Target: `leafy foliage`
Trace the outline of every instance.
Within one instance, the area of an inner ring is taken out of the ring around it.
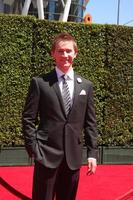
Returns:
[[[17,16],[11,16],[1,15],[0,18],[0,141],[1,145],[7,145],[20,144],[22,143],[21,126],[21,117],[24,100],[31,75],[31,71],[32,65],[31,66],[32,50],[33,28],[33,19],[30,17],[24,18]]]
[[[133,117],[133,76],[133,28],[113,25],[85,25],[82,23],[70,23],[52,22],[43,20],[39,20],[33,17],[27,17],[8,15],[0,15],[0,137],[1,145],[5,146],[10,145],[18,145],[23,144],[23,141],[21,133],[21,117],[26,95],[31,77],[39,74],[44,73],[54,67],[54,63],[50,55],[51,43],[53,37],[60,32],[68,32],[76,38],[79,50],[77,59],[75,60],[74,67],[76,72],[87,79],[91,80],[94,84],[96,111],[99,137],[98,135],[99,145],[133,145],[133,129],[132,125]]]

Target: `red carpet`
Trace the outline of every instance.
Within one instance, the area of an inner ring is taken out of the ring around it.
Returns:
[[[83,166],[81,169],[80,183],[76,200],[133,200],[133,165],[99,165],[96,174],[91,176],[86,176],[86,166]],[[33,167],[0,167],[0,184],[1,182],[0,189],[0,200],[19,200],[17,199],[26,200],[31,200],[31,196],[32,180]]]

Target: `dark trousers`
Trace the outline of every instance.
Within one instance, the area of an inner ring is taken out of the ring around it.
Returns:
[[[65,160],[65,158],[58,168],[54,169],[47,168],[45,167],[41,164],[37,162],[35,164],[34,170],[33,183],[32,200],[54,200],[54,198],[57,200],[75,200],[78,186],[79,178],[79,174],[80,170],[71,170],[69,169]]]

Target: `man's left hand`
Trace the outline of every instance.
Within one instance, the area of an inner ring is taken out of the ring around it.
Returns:
[[[95,173],[96,172],[97,164],[96,159],[92,158],[88,158],[88,164],[87,175],[91,175]]]

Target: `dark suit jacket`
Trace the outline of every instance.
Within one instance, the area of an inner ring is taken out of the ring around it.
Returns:
[[[65,155],[65,157],[68,165],[70,169],[77,169],[81,166],[82,162],[82,144],[83,128],[85,135],[85,142],[87,146],[88,157],[96,158],[97,154],[97,145],[96,138],[97,136],[96,125],[95,111],[94,108],[92,82],[86,80],[75,74],[74,75],[74,93],[73,104],[70,112],[68,116],[65,115],[65,112],[62,98],[58,83],[56,72],[54,69],[53,71],[47,74],[33,78],[31,82],[23,114],[23,130],[25,141],[26,148],[30,156],[33,154],[35,159],[47,167],[52,168],[58,167]],[[39,122],[37,126],[37,121]]]

